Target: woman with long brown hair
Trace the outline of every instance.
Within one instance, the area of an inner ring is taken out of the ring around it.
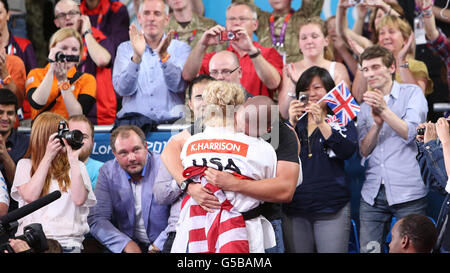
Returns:
[[[18,234],[22,233],[25,226],[32,223],[40,223],[47,237],[58,241],[62,246],[64,252],[80,252],[84,235],[90,231],[87,222],[89,207],[95,205],[96,201],[86,168],[82,162],[78,160],[81,149],[75,150],[67,143],[66,139],[62,138],[63,145],[57,135],[59,121],[66,121],[62,116],[54,113],[47,112],[38,116],[34,122],[30,137],[30,143],[25,157],[18,162],[16,169],[16,174],[11,192],[11,196],[18,202],[21,207],[56,190],[61,191],[61,198],[19,220]]]

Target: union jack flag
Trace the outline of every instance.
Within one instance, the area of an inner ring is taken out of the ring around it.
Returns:
[[[343,81],[339,84],[324,96],[323,100],[327,102],[328,105],[338,118],[341,122],[344,127],[352,120],[356,117],[360,110],[360,107],[352,95],[346,84]]]

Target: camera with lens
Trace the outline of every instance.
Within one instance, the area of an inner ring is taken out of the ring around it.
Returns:
[[[223,41],[233,41],[237,40],[237,31],[222,31],[220,34],[220,40]]]
[[[349,3],[350,4],[354,5],[362,3],[364,3],[364,0],[350,0]]]
[[[418,128],[417,131],[417,135],[424,135],[425,133],[425,129],[427,128],[424,127],[422,128]]]
[[[25,241],[28,245],[32,251],[26,251],[28,252],[41,253],[47,250],[48,248],[47,240],[42,228],[42,225],[38,223],[34,223],[24,227],[24,234],[13,238],[14,239],[19,239]],[[6,249],[7,253],[14,253],[13,249],[9,243],[9,237],[4,237],[1,241],[5,241],[0,245],[0,253],[4,253]]]
[[[57,52],[55,55],[55,61],[58,62],[78,62],[80,57],[79,55],[67,55],[62,52]]]
[[[65,121],[60,121],[58,127],[58,133],[56,137],[56,138],[60,139],[61,144],[64,145],[64,143],[62,139],[65,138],[68,143],[72,148],[72,149],[77,150],[81,148],[83,144],[83,133],[79,130],[74,130],[70,131],[67,127]]]
[[[308,104],[309,100],[309,95],[307,94],[301,94],[299,97],[299,101],[305,105]]]

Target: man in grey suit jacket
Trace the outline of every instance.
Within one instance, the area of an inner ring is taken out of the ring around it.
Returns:
[[[167,225],[169,213],[169,206],[159,205],[154,199],[152,188],[160,165],[159,156],[148,151],[144,133],[136,126],[120,126],[111,133],[110,143],[115,159],[106,162],[100,170],[95,191],[97,199],[97,205],[91,209],[88,218],[91,233],[97,240],[111,251],[116,253],[120,252],[133,253],[159,251],[163,247],[167,234],[163,232]]]

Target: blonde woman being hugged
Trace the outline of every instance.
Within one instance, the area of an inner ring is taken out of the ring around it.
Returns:
[[[299,28],[299,47],[304,57],[303,60],[293,63],[287,64],[283,69],[283,77],[279,93],[279,102],[280,112],[283,118],[287,119],[289,116],[288,112],[290,103],[295,97],[295,87],[298,80],[304,71],[313,66],[321,67],[327,70],[333,78],[334,82],[338,83],[344,80],[348,87],[350,88],[351,84],[347,69],[342,63],[330,61],[334,59],[332,51],[329,47],[329,41],[327,37],[327,29],[324,21],[318,17],[314,17],[312,18],[308,18]]]
[[[59,121],[66,121],[63,117],[57,114],[47,112],[39,115],[34,122],[30,137],[30,143],[25,157],[18,162],[14,181],[11,193],[12,198],[19,202],[19,208],[35,200],[57,190],[61,192],[61,197],[48,205],[30,214],[19,220],[18,235],[23,234],[23,228],[32,223],[40,223],[47,238],[57,240],[63,248],[63,252],[70,253],[80,252],[82,248],[82,243],[85,234],[89,232],[89,227],[87,223],[87,217],[90,207],[96,204],[96,199],[92,189],[88,173],[84,164],[78,159],[81,149],[75,150],[63,139],[64,146],[57,135]]]

